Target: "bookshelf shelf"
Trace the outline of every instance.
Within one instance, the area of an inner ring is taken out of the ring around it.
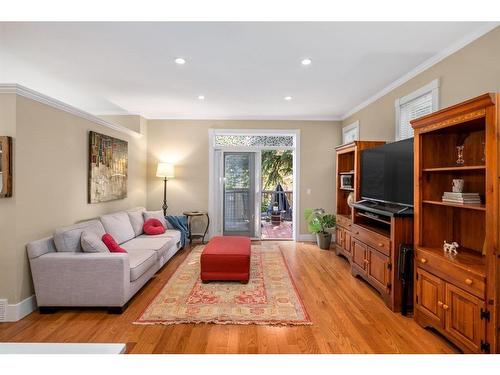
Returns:
[[[466,171],[476,171],[485,170],[487,166],[483,165],[476,165],[472,166],[453,166],[447,167],[425,168],[421,170],[424,172],[450,172],[457,171],[455,172]]]
[[[486,211],[486,206],[483,204],[458,204],[446,202],[429,200],[423,200],[422,203],[426,204],[444,206],[459,208],[466,209],[477,210],[482,211]]]

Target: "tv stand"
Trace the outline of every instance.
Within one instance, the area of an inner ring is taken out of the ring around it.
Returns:
[[[413,245],[413,213],[411,208],[398,205],[390,205],[379,202],[363,201],[354,203],[351,245],[352,253],[351,274],[365,280],[379,292],[385,303],[393,312],[401,311],[402,302],[402,283],[398,275],[398,268],[401,245]],[[412,290],[406,303],[412,306]]]

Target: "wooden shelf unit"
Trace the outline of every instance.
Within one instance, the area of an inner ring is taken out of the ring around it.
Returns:
[[[351,263],[351,231],[353,218],[352,210],[347,203],[348,196],[352,191],[355,201],[360,201],[360,183],[358,170],[360,170],[360,153],[362,150],[372,148],[386,143],[382,141],[354,141],[354,142],[336,147],[336,214],[337,218],[335,250],[337,254],[344,256]],[[344,174],[352,174],[354,183],[352,189],[341,188],[340,176]]]
[[[415,135],[414,150],[415,257],[415,268],[414,319],[422,326],[435,328],[464,351],[476,353],[499,353],[499,313],[500,257],[497,257],[499,238],[498,204],[499,116],[499,94],[486,94],[412,121]],[[479,193],[482,204],[473,205],[442,202],[442,193],[451,191],[452,179],[464,179],[464,192]],[[443,241],[456,242],[460,245],[457,256],[443,253]],[[458,145],[464,145],[464,164],[456,165]]]

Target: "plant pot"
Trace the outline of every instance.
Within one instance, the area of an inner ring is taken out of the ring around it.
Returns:
[[[330,249],[331,240],[332,238],[332,234],[327,232],[321,232],[316,234],[317,240],[317,244],[321,249],[328,250]]]

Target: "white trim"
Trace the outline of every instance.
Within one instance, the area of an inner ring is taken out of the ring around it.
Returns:
[[[342,120],[346,119],[367,106],[379,99],[393,90],[407,82],[418,75],[441,61],[474,41],[500,25],[500,22],[491,22],[466,36],[443,50],[439,52],[416,67],[369,98],[353,108],[342,116]]]
[[[306,233],[304,234],[300,234],[297,241],[306,242],[316,242],[316,235],[311,233]],[[331,242],[334,243],[335,241],[335,233],[332,233],[332,235]]]
[[[250,116],[212,115],[201,115],[183,114],[175,115],[169,114],[148,116],[146,113],[145,115],[140,115],[150,120],[186,120],[184,121],[195,120],[220,121],[229,120],[256,121],[303,121],[320,122],[343,121],[343,116],[322,116],[318,117],[310,116]],[[113,115],[113,113],[109,113],[107,114]]]
[[[37,309],[36,299],[34,295],[31,296],[16,304],[11,304],[7,305],[6,318],[5,322],[15,322],[20,320],[31,313]]]
[[[439,95],[440,79],[434,79],[434,80],[422,87],[418,89],[413,92],[395,100],[395,139],[396,141],[400,140],[400,122],[401,106],[425,94],[432,93],[432,112],[438,111],[439,107]]]
[[[304,233],[306,234],[299,234],[297,241],[306,242],[316,242],[316,238],[314,234],[308,233]]]
[[[342,128],[342,141],[344,145],[345,143],[345,134],[355,129],[357,130],[357,135],[355,140],[359,140],[360,138],[360,133],[359,120],[358,120]]]
[[[212,129],[208,129],[209,133],[208,141],[209,141],[209,196],[208,212],[214,223],[218,223],[218,219],[215,194],[219,191],[214,186],[215,181],[213,177],[215,165],[214,154],[214,150],[235,151],[246,151],[253,152],[264,149],[273,149],[273,147],[219,147],[215,148],[214,141],[215,135],[235,135],[239,134],[256,135],[268,135],[273,134],[294,136],[294,147],[277,147],[280,149],[289,149],[294,150],[293,167],[294,176],[293,179],[293,190],[294,194],[293,207],[293,238],[296,242],[299,235],[298,228],[300,225],[300,217],[299,213],[300,207],[300,189],[299,185],[300,177],[300,129]],[[209,230],[209,239],[219,230],[213,224]]]
[[[0,83],[0,94],[16,94],[52,107],[69,113],[76,116],[109,128],[129,135],[135,137],[142,137],[142,134],[131,130],[121,125],[115,124],[102,119],[94,115],[79,109],[73,106],[26,87],[18,84],[14,84]]]

